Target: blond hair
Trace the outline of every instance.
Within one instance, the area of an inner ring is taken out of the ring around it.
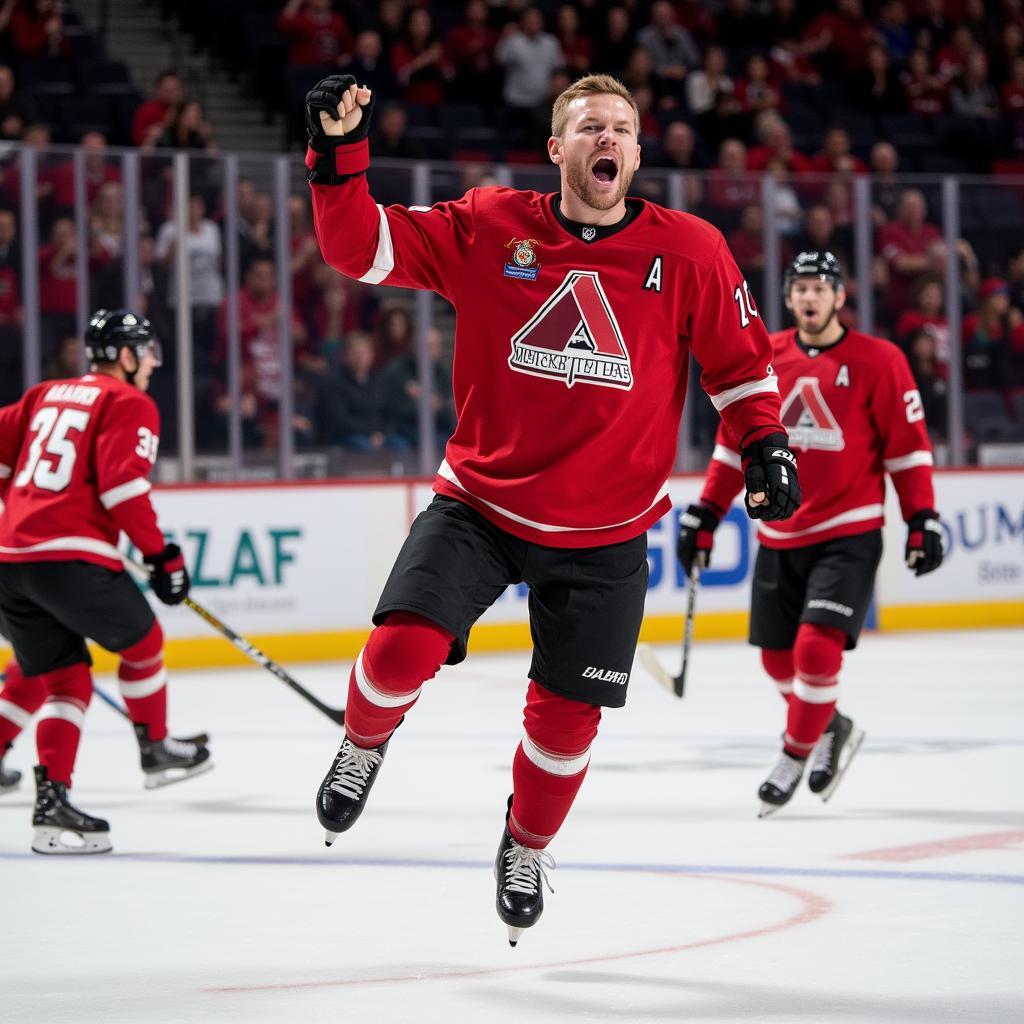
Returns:
[[[552,108],[551,135],[558,138],[563,136],[568,118],[568,107],[576,99],[589,96],[608,94],[617,96],[625,100],[633,108],[636,132],[639,136],[640,116],[636,102],[627,87],[613,76],[605,74],[591,74],[578,79],[565,89],[556,99]]]

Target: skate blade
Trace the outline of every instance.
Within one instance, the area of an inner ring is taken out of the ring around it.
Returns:
[[[189,768],[169,768],[145,775],[144,785],[147,790],[165,787],[205,773],[214,767],[212,761],[206,760],[200,764]]]
[[[819,793],[823,802],[827,802],[838,786],[865,738],[865,730],[854,727],[843,751],[845,756],[842,763],[838,768],[833,778],[827,787]]]
[[[11,783],[0,785],[0,796],[14,791],[19,789],[21,780],[17,779]]]
[[[325,846],[329,848],[332,846],[337,837],[340,833],[329,831],[331,830],[325,830]]]
[[[509,925],[507,926],[508,934],[508,939],[510,947],[515,948],[519,940],[525,929]]]
[[[775,813],[782,809],[785,805],[784,804],[780,805],[772,804],[762,801],[761,808],[758,813],[758,819],[762,819]]]
[[[79,833],[71,830],[48,826],[40,826],[35,829],[31,848],[33,852],[46,855],[90,855],[111,852],[112,846],[108,833]]]

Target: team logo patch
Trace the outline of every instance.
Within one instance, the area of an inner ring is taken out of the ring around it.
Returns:
[[[536,247],[538,243],[536,239],[530,238],[520,240],[513,238],[505,245],[505,249],[513,249],[511,261],[504,264],[504,276],[524,280],[536,280],[540,267],[537,261]]]
[[[518,372],[563,380],[568,388],[580,381],[593,384],[630,390],[633,382],[630,359],[619,327],[596,272],[572,270],[525,326],[513,336],[509,366]]]
[[[597,233],[596,228],[589,226],[582,228],[582,239],[586,242],[590,242],[595,238]]]
[[[804,450],[813,449],[831,451],[842,451],[845,445],[843,432],[821,393],[819,380],[814,377],[800,377],[783,403],[781,419],[787,431],[791,447]]]

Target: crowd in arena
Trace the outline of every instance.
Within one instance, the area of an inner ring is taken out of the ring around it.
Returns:
[[[644,166],[661,172],[635,179],[637,193],[665,203],[664,171],[685,172],[685,206],[721,228],[756,297],[764,294],[766,219],[779,231],[781,264],[803,249],[830,249],[847,269],[849,322],[856,323],[859,292],[872,291],[875,330],[893,338],[910,356],[934,437],[945,438],[950,349],[944,278],[949,244],[942,223],[941,174],[1024,173],[1024,4],[1019,0],[835,0],[826,4],[794,0],[577,0],[573,3],[380,1],[377,5],[315,0],[255,0],[241,13],[233,0],[188,1],[168,6],[198,42],[241,66],[260,67],[267,103],[285,106],[293,141],[302,138],[301,103],[307,89],[327,72],[351,73],[379,96],[371,144],[375,159],[455,159],[462,168],[458,186],[491,182],[495,163],[542,169],[552,99],[575,77],[590,71],[609,71],[628,85],[639,104]],[[46,150],[54,141],[76,142],[85,148],[89,238],[75,237],[71,163],[53,157],[40,163],[40,301],[48,369],[61,374],[74,359],[75,270],[79,245],[86,245],[95,305],[120,298],[124,197],[117,162],[108,158],[107,145],[136,145],[154,161],[177,149],[217,152],[201,107],[172,70],[160,75],[146,100],[134,93],[54,0],[4,0],[0,22],[0,135]],[[290,203],[296,380],[294,427],[298,446],[335,445],[357,451],[406,451],[418,444],[419,384],[408,305],[337,276],[322,263],[311,230],[308,200],[297,194]],[[1024,186],[1010,178],[994,189],[972,176],[961,189],[961,231],[953,243],[961,269],[963,370],[973,440],[1024,437]],[[247,445],[273,447],[280,382],[273,325],[276,315],[273,202],[259,183],[244,179],[239,193],[244,422]],[[200,444],[222,445],[227,411],[223,212],[220,190],[213,181],[191,204],[197,381],[202,407]],[[146,175],[141,253],[144,309],[168,338],[174,335],[174,235],[167,173]],[[19,325],[19,163],[7,158],[0,165],[0,329],[9,338]],[[854,268],[854,180],[871,174],[872,280],[856,280]],[[447,327],[431,335],[439,440],[451,427]],[[106,119],[75,118],[52,102],[63,73],[105,102]],[[774,208],[766,211],[760,176],[774,178]],[[229,38],[221,29],[232,11],[241,30]],[[264,72],[278,54],[281,78]]]

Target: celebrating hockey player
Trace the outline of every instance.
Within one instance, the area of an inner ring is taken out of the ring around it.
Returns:
[[[100,311],[90,320],[84,343],[93,371],[77,379],[43,382],[30,389],[18,403],[0,409],[0,476],[8,482],[0,524],[0,630],[11,639],[15,653],[0,700],[0,751],[5,751],[39,706],[33,850],[40,853],[101,853],[111,849],[108,823],[78,810],[67,800],[83,722],[93,690],[86,636],[120,656],[119,685],[137,734],[143,771],[151,785],[187,777],[211,767],[207,748],[167,736],[163,634],[150,606],[126,572],[116,544],[122,530],[142,553],[155,595],[166,604],[180,604],[191,584],[178,546],[165,543],[149,495],[149,479],[159,446],[159,416],[154,402],[146,393],[153,370],[160,364],[159,347],[148,322],[125,310]],[[78,836],[77,843],[66,842],[68,832]]]
[[[865,734],[836,708],[843,652],[855,647],[869,606],[881,553],[885,475],[892,479],[908,529],[905,564],[919,576],[938,568],[943,558],[940,519],[934,508],[932,460],[921,400],[905,356],[893,343],[845,328],[837,316],[846,299],[839,263],[830,252],[802,252],[786,271],[783,296],[798,326],[772,335],[775,368],[782,392],[782,419],[803,466],[803,504],[786,524],[758,524],[760,547],[754,571],[749,642],[762,649],[762,664],[788,705],[782,755],[759,791],[764,817],[790,801],[810,759],[809,788],[828,801]],[[734,427],[723,418],[699,503],[690,506],[681,521],[677,555],[688,574],[695,561],[709,563],[715,529],[743,484],[740,447]]]
[[[511,795],[496,860],[497,910],[513,945],[543,912],[542,880],[552,863],[546,848],[565,819],[587,769],[603,707],[623,706],[643,612],[647,581],[646,530],[670,508],[665,484],[673,465],[691,351],[704,368],[702,384],[739,441],[752,518],[786,519],[800,503],[796,467],[783,430],[768,337],[745,283],[718,231],[699,219],[625,196],[640,161],[637,106],[622,83],[604,75],[581,78],[555,100],[548,154],[560,171],[561,191],[549,195],[498,187],[471,189],[462,199],[425,208],[380,207],[370,198],[366,178],[372,93],[349,76],[328,77],[307,95],[308,167],[317,234],[325,259],[338,270],[363,282],[434,290],[458,310],[453,384],[458,421],[434,483],[435,497],[411,528],[373,616],[375,626],[350,675],[344,741],[318,792],[316,808],[329,845],[360,816],[394,730],[440,667],[465,658],[470,627],[510,584],[527,583],[534,650],[525,710],[525,734],[513,757]]]

